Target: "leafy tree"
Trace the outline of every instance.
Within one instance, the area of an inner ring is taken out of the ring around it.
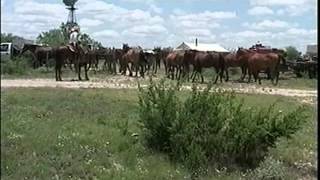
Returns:
[[[21,38],[21,37],[14,35],[11,33],[5,34],[7,33],[1,33],[1,43],[4,42],[11,42],[16,38]]]
[[[67,42],[67,40],[64,36],[63,32],[59,29],[53,29],[46,32],[43,32],[37,37],[37,41],[38,43],[47,44],[50,46],[57,46],[68,43]]]
[[[294,47],[293,46],[289,46],[284,49],[286,49],[287,59],[292,60],[294,60],[299,58],[301,53]]]
[[[67,44],[69,39],[69,35],[68,28],[67,24],[63,23],[62,23],[59,28],[50,30],[46,32],[42,32],[37,38],[37,41],[38,43],[47,44],[50,46],[57,46],[65,44]],[[84,33],[80,33],[79,42],[84,46],[92,45],[95,47],[102,47],[102,45],[101,43],[96,41],[89,36],[88,34]]]

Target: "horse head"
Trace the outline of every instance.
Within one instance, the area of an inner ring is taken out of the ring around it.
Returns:
[[[129,44],[123,44],[123,47],[122,48],[125,53],[130,49],[128,45]]]

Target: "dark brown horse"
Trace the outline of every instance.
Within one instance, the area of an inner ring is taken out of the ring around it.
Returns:
[[[242,73],[240,79],[243,80],[245,76],[246,72],[246,65],[247,67],[246,59],[241,58],[237,58],[236,53],[228,53],[228,54],[224,56],[224,61],[225,67],[224,69],[226,73],[226,77],[225,80],[227,81],[229,80],[229,76],[228,69],[230,67],[240,67],[242,71]]]
[[[55,60],[56,61],[55,68],[56,81],[62,81],[61,74],[61,70],[65,63],[69,61],[69,62],[73,63],[77,71],[79,80],[82,80],[81,75],[81,67],[84,67],[85,73],[85,79],[89,81],[88,75],[87,73],[90,67],[94,57],[92,54],[90,54],[88,50],[83,48],[78,48],[78,52],[76,53],[70,50],[71,49],[67,46],[62,46],[58,47],[54,50]]]
[[[34,57],[33,68],[36,68],[44,65],[45,64],[47,68],[48,66],[48,60],[52,58],[53,58],[53,51],[52,47],[45,46],[41,46],[32,44],[25,44],[23,47],[23,48],[20,53],[20,55],[24,54],[25,52],[30,51],[31,52],[33,57]]]
[[[162,48],[159,55],[160,57],[160,61],[162,60],[163,64],[165,68],[165,74],[168,75],[168,70],[167,66],[166,61],[167,56],[172,52],[172,49],[170,48]],[[160,62],[158,63],[160,64]]]
[[[186,56],[184,57],[187,57],[189,62],[186,63],[192,63],[194,67],[192,76],[191,76],[193,83],[198,73],[200,75],[202,84],[204,81],[204,79],[202,74],[202,70],[203,68],[207,68],[214,67],[215,70],[217,75],[215,80],[214,82],[215,84],[220,76],[220,81],[222,84],[222,80],[224,68],[224,59],[222,54],[214,52],[202,52],[194,50],[187,50],[186,52]]]
[[[146,64],[146,68],[145,66],[147,74],[149,74],[153,75],[157,73],[157,62],[158,58],[157,60],[158,55],[151,51],[148,51],[144,52],[144,55],[147,63]]]
[[[120,66],[122,70],[122,74],[125,74],[127,68],[129,71],[129,76],[132,76],[132,70],[134,69],[136,72],[136,78],[138,75],[138,70],[140,73],[141,77],[144,77],[145,70],[145,66],[147,63],[146,59],[145,58],[143,50],[139,47],[131,48],[128,46],[124,44],[123,47],[124,54],[122,57],[121,61]],[[131,67],[128,65],[131,64]]]
[[[111,74],[116,74],[116,70],[117,60],[114,55],[115,48],[105,48],[104,51],[104,58],[105,60],[103,65],[103,69],[106,70]]]
[[[166,73],[169,78],[170,78],[171,75],[171,78],[173,80],[175,76],[177,78],[175,79],[180,79],[181,75],[183,71],[184,59],[184,52],[182,51],[176,51],[168,54],[164,62],[166,70],[167,73]],[[177,73],[174,75],[175,71]]]

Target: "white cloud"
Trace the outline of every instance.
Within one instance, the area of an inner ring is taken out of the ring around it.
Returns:
[[[278,7],[283,8],[278,10],[277,9],[277,14],[280,15],[287,14],[291,16],[298,16],[303,14],[309,11],[310,10],[316,10],[316,5],[317,1],[315,0],[262,0],[250,0],[250,5],[255,6],[263,6]]]
[[[219,36],[219,41],[228,46],[232,48],[236,48],[240,46],[248,48],[258,41],[262,42],[262,44],[277,48],[282,48],[290,45],[297,47],[300,51],[305,52],[306,44],[313,44],[317,42],[317,30],[315,29],[291,28],[290,29],[276,33],[268,31],[260,32],[262,31],[256,31],[248,30],[236,32],[229,32],[223,33]]]
[[[179,8],[175,8],[174,10],[173,8],[173,14],[176,15],[182,15],[187,13],[183,10]]]
[[[253,5],[271,6],[280,6],[297,5],[301,5],[305,4],[311,0],[262,0],[264,1],[260,0],[250,0],[250,4]]]
[[[267,7],[263,6],[256,6],[248,10],[248,14],[251,15],[269,15],[274,14],[273,10]]]
[[[102,31],[96,32],[91,35],[94,35],[92,36],[96,38],[105,37],[109,37],[114,38],[119,36],[120,34],[118,32],[111,30],[104,30]]]
[[[300,28],[291,28],[289,29],[285,32],[289,35],[296,35],[307,36],[316,37],[317,31],[318,30],[313,29],[309,30]]]
[[[28,38],[34,39],[40,33],[59,26],[61,22],[65,21],[67,17],[67,11],[64,6],[60,4],[48,3],[40,3],[36,1],[32,0],[18,0],[12,3],[13,7],[13,11],[2,11],[1,14],[2,15],[1,20],[1,32],[9,32],[21,36]]]
[[[235,18],[237,17],[235,12],[223,11],[212,11],[214,12],[208,11],[206,11],[202,13],[195,13],[180,15],[172,15],[178,20],[184,20],[201,21],[208,21],[216,19],[230,19]]]
[[[195,37],[199,36],[206,37],[204,36],[209,36],[211,35],[211,31],[207,29],[203,29],[199,28],[200,29],[187,29],[183,32],[187,35],[190,36],[195,36]]]
[[[149,36],[155,36],[163,33],[167,33],[167,29],[164,26],[160,25],[150,25],[152,26],[145,25],[141,25],[139,26],[135,26],[126,30],[125,30],[121,33],[124,35],[132,36],[130,35],[144,36],[142,37]]]
[[[159,14],[160,14],[164,11],[163,10],[157,6],[153,4],[151,4],[149,9],[153,12]]]
[[[4,7],[5,3],[5,0],[1,0],[1,8]]]
[[[288,28],[292,26],[296,26],[296,24],[292,25],[287,22],[278,20],[264,20],[264,21],[257,23],[253,23],[251,24],[247,23],[243,23],[242,25],[251,29],[264,30],[276,30]]]
[[[97,26],[102,25],[103,23],[103,21],[95,19],[82,18],[84,19],[80,19],[79,24],[80,24],[86,27]]]

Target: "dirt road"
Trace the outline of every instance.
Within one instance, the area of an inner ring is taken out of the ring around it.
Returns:
[[[11,80],[7,79],[1,79],[1,88],[6,88],[29,87],[40,87],[63,88],[101,88],[124,89],[122,88],[129,89],[137,89],[137,80],[134,78],[119,76],[118,76],[105,80],[97,80],[99,79],[88,81],[69,81],[57,82],[53,79],[15,79]],[[239,87],[225,88],[219,88],[227,91],[234,91],[238,93],[259,94],[264,94],[286,96],[295,97],[299,98],[303,98],[302,100],[308,103],[314,102],[317,97],[317,90],[309,90],[287,89],[273,87],[273,88],[260,87],[253,85],[248,84],[246,85],[240,85]],[[181,89],[191,90],[191,86],[184,85]],[[203,85],[200,89],[204,87]]]

